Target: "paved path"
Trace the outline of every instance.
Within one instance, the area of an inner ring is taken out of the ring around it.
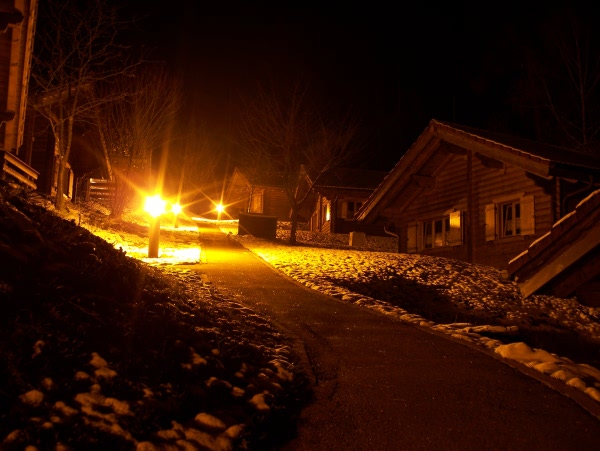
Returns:
[[[224,235],[214,229],[200,228],[206,260],[198,268],[204,278],[222,293],[237,300],[266,315],[289,335],[296,338],[314,383],[315,399],[303,412],[297,437],[282,449],[289,450],[469,450],[476,449],[535,450],[595,450],[600,442],[600,415],[593,401],[588,403],[573,390],[559,391],[483,351],[423,329],[391,320],[384,316],[309,290],[278,272],[248,250],[226,240]],[[573,400],[568,394],[580,399],[589,410]]]

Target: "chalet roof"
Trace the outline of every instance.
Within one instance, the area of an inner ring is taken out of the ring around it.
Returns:
[[[392,191],[398,192],[411,181],[410,174],[415,174],[430,161],[433,155],[440,151],[450,153],[468,150],[486,158],[513,165],[533,174],[549,179],[556,177],[563,177],[578,180],[588,180],[590,176],[600,177],[600,159],[568,149],[541,143],[512,136],[443,122],[432,119],[426,128],[376,189],[357,214],[357,220],[371,221],[382,206],[382,199]]]
[[[555,223],[551,230],[531,244],[529,248],[510,261],[508,267],[508,271],[517,282],[523,295],[527,297],[543,286],[558,278],[565,280],[565,276],[560,274],[568,271],[580,260],[590,252],[600,252],[600,201],[600,190],[596,190],[580,202],[575,209]],[[570,295],[572,290],[563,283],[562,291],[564,295]],[[592,277],[600,273],[600,268],[594,264],[596,274],[591,274],[588,268],[588,276]],[[575,284],[582,282],[581,278],[585,271],[580,271],[579,278]]]
[[[323,174],[316,183],[315,188],[330,188],[364,190],[374,190],[386,176],[388,172],[381,171],[369,170],[357,168],[337,168]]]
[[[502,133],[483,130],[471,127],[463,126],[436,121],[445,126],[455,130],[461,132],[483,139],[487,145],[495,146],[501,148],[505,151],[533,159],[545,160],[549,162],[551,167],[555,169],[560,165],[576,166],[596,170],[600,169],[600,159],[592,155],[575,151],[571,149],[531,140]]]
[[[250,184],[255,186],[284,188],[284,179],[281,173],[262,173],[258,174],[240,167],[236,167],[234,170]]]
[[[260,186],[276,187],[281,188],[285,186],[284,182],[284,178],[282,174],[278,173],[268,173],[256,175],[252,178],[255,185]]]

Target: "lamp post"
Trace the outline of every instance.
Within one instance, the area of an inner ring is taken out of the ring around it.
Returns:
[[[156,195],[147,197],[145,204],[145,209],[151,216],[149,231],[149,235],[148,258],[158,258],[160,235],[160,217],[165,211],[166,202],[157,193]]]

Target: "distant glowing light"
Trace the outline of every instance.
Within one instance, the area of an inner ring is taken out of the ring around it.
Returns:
[[[153,217],[157,217],[161,215],[165,212],[166,206],[166,201],[161,198],[157,193],[156,195],[147,197],[145,203],[144,209]]]
[[[216,205],[216,210],[218,213],[222,213],[225,209],[225,207],[220,203]]]
[[[175,203],[171,205],[171,209],[174,215],[177,215],[181,213],[182,209],[181,205],[179,203]]]

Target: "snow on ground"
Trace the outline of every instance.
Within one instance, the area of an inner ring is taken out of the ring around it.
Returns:
[[[524,300],[513,282],[505,279],[498,269],[438,257],[394,253],[395,238],[368,238],[365,248],[350,248],[347,235],[314,234],[298,231],[298,246],[286,245],[288,230],[278,230],[277,241],[272,241],[237,235],[237,221],[218,221],[218,227],[274,267],[304,285],[334,297],[384,314],[396,320],[428,327],[493,351],[503,357],[523,364],[580,390],[600,403],[600,370],[593,366],[531,346],[522,341],[505,339],[519,334],[523,329],[549,334],[569,331],[593,343],[600,343],[600,308],[585,307],[573,299],[565,299],[548,296],[533,296]],[[196,231],[193,226],[176,228],[166,223],[162,229],[160,258],[147,259],[147,242],[129,243],[113,239],[116,248],[121,247],[130,255],[154,265],[168,265],[201,261],[201,249],[197,240],[189,241]],[[177,242],[176,236],[187,237]]]

